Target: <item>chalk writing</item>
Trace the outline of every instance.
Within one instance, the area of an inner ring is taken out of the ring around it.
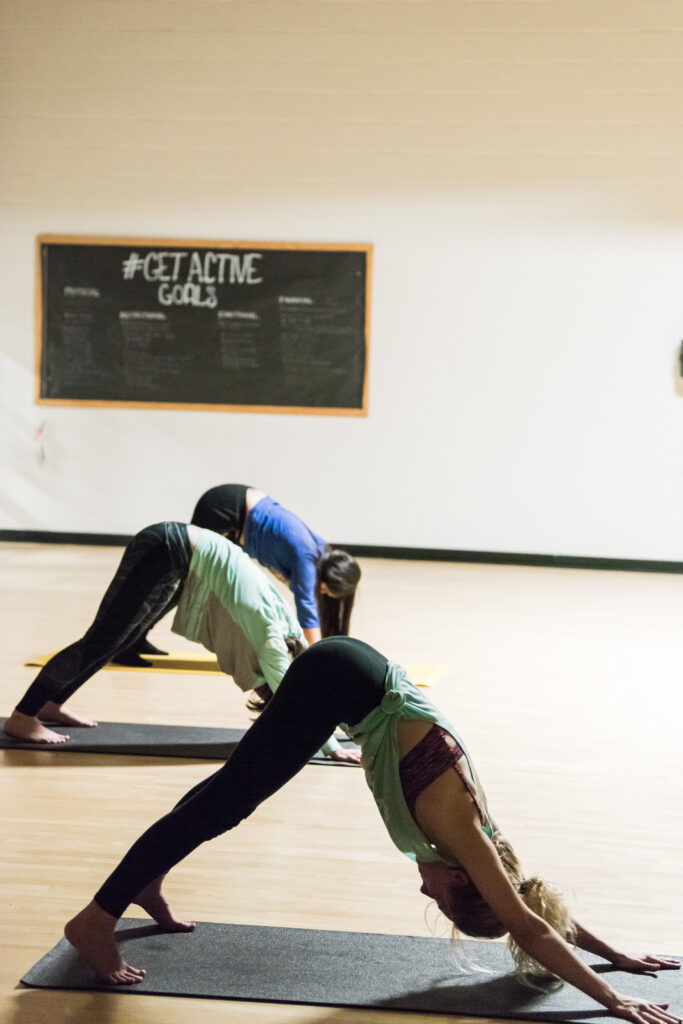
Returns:
[[[219,310],[217,314],[219,320],[227,319],[258,321],[259,317],[258,313],[254,311],[226,310]]]
[[[166,321],[166,315],[161,312],[135,311],[119,311],[119,320],[134,320],[157,321]]]
[[[169,285],[164,283],[159,286],[158,299],[163,305],[190,306],[196,307],[215,308],[218,301],[215,285],[205,285],[205,291],[202,285],[189,282],[184,284]]]
[[[96,288],[73,286],[65,286],[63,292],[65,296],[75,297],[100,298],[100,291]]]
[[[136,251],[130,252],[121,262],[123,281],[133,281],[139,274],[145,281],[159,284],[157,295],[159,303],[165,306],[173,305],[215,308],[217,304],[217,285],[257,285],[263,283],[258,261],[262,260],[262,254],[255,252],[239,253],[204,251],[166,250],[152,250],[143,255]]]

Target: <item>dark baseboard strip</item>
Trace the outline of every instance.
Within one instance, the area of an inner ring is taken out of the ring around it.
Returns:
[[[538,554],[419,548],[369,546],[350,544],[335,545],[358,557],[454,562],[569,568],[668,573],[683,573],[683,562],[667,561]]]
[[[103,546],[124,546],[132,539],[132,535],[81,533],[69,533],[48,531],[26,530],[0,530],[0,541],[40,543],[49,544],[65,544]]]
[[[454,562],[604,570],[666,573],[683,574],[683,562],[669,561],[540,554],[512,553],[446,549],[371,546],[352,544],[334,544],[358,557],[408,560]],[[124,546],[131,539],[131,535],[76,533],[66,533],[47,531],[13,530],[0,530],[0,541],[106,546]]]

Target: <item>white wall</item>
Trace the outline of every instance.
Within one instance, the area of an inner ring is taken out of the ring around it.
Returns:
[[[676,375],[676,354],[683,331],[683,148],[678,71],[683,54],[683,7],[651,0],[646,3],[388,0],[290,2],[7,0],[0,11],[1,83],[0,363],[3,470],[0,528],[130,534],[152,520],[188,517],[202,489],[227,480],[250,482],[269,491],[331,540],[370,544],[683,561],[682,386]],[[39,233],[374,243],[369,417],[356,418],[48,407],[34,405],[34,240]],[[41,465],[35,433],[43,423],[45,458]]]

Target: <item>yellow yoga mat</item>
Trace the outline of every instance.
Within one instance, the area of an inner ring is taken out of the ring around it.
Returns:
[[[129,666],[109,664],[105,667],[109,670],[159,672],[192,673],[208,672],[220,674],[221,670],[214,655],[208,652],[171,652],[166,655],[142,655],[145,661],[149,663],[149,667]],[[446,667],[442,665],[416,664],[403,664],[406,673],[416,686],[425,688],[434,685],[445,673]],[[53,654],[35,656],[24,664],[28,667],[43,667]]]

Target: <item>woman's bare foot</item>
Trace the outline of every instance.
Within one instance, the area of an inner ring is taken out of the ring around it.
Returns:
[[[60,744],[69,740],[69,736],[58,733],[46,728],[36,717],[23,714],[15,709],[4,725],[4,732],[12,738],[27,742],[50,744]]]
[[[114,934],[117,919],[108,914],[93,901],[66,924],[64,931],[65,937],[103,981],[112,985],[129,985],[138,983],[143,980],[146,972],[127,964],[121,956]]]
[[[89,728],[98,726],[97,722],[75,714],[67,710],[62,706],[58,705],[52,701],[48,701],[43,705],[38,714],[38,718],[43,722],[47,722],[51,724],[55,724]]]
[[[194,930],[196,926],[195,922],[187,922],[176,919],[161,891],[162,878],[157,878],[138,894],[134,902],[141,907],[154,919],[161,929],[167,932],[189,932]]]

